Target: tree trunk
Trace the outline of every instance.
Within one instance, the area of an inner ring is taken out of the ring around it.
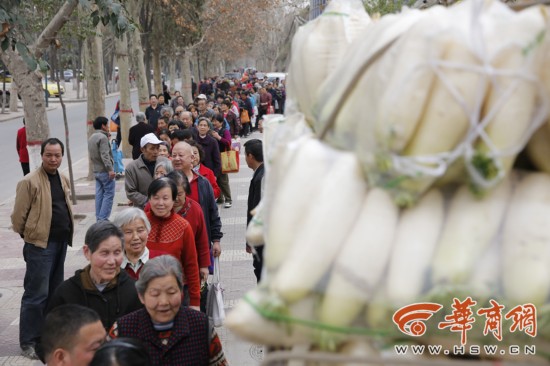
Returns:
[[[18,84],[24,107],[24,115],[26,122],[26,126],[27,142],[29,154],[31,171],[39,167],[41,163],[40,150],[41,143],[48,138],[50,134],[45,105],[44,94],[41,82],[42,75],[38,72],[29,70],[26,64],[19,54],[8,48],[6,51],[1,53],[2,60]]]
[[[86,51],[85,56],[86,62],[87,94],[87,134],[88,138],[94,133],[93,121],[96,117],[105,115],[105,89],[104,78],[103,55],[102,40],[101,35],[102,31],[100,25],[96,29],[96,35],[89,36],[86,40]],[[93,179],[92,163],[89,160],[89,169],[88,180]]]
[[[190,51],[186,49],[182,55],[182,89],[181,93],[184,99],[185,103],[190,103],[193,101],[191,88],[192,89],[191,75],[190,64]]]
[[[156,45],[153,49],[153,53],[152,55],[153,61],[154,83],[154,93],[158,95],[162,94],[163,90],[161,75],[161,66],[160,51]]]
[[[149,105],[149,89],[147,85],[147,75],[144,62],[144,55],[140,31],[137,26],[134,31],[129,33],[130,56],[130,60],[136,79],[138,92],[139,108],[143,113]],[[134,20],[139,20],[139,16],[143,3],[141,0],[132,0],[127,3],[129,13],[130,13]]]
[[[174,54],[169,60],[169,66],[170,64],[169,71],[169,78],[170,82],[169,89],[170,93],[174,93],[176,86],[176,61],[177,55]]]
[[[66,107],[60,92],[59,97],[60,104],[62,109],[64,125],[65,133],[65,151],[66,153],[69,172],[69,177],[71,193],[72,204],[75,205],[77,204],[76,195],[72,162],[72,158],[70,146],[69,129],[68,120],[66,111]],[[52,68],[55,73],[59,73],[57,49],[53,46],[51,47],[52,53]],[[60,78],[57,78],[56,84],[59,91],[61,89],[60,82]]]
[[[12,81],[10,91],[10,96],[11,96],[10,101],[10,105],[9,105],[11,113],[12,112],[17,112],[18,110],[18,90],[17,85],[13,79]]]
[[[196,70],[196,74],[198,77],[197,85],[200,84],[200,80],[202,80],[201,68],[200,61],[200,56],[197,51],[196,58],[196,66],[197,64]]]
[[[187,67],[192,67],[193,74],[193,78],[196,84],[199,85],[200,83],[199,64],[198,66],[197,59],[194,57],[193,56],[194,52],[190,50],[189,51],[189,62],[191,62],[193,64]],[[195,92],[197,91],[192,91]]]
[[[120,87],[120,102],[119,109],[120,125],[122,141],[122,151],[125,158],[130,158],[131,156],[132,148],[128,141],[129,131],[131,123],[132,112],[130,90],[129,75],[128,68],[129,70],[128,44],[126,35],[121,36],[123,37],[115,39],[115,51],[117,62],[119,69],[119,78],[118,82]]]

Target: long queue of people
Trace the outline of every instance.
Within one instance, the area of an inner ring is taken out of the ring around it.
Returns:
[[[127,138],[133,149],[133,160],[125,167],[125,190],[130,207],[120,212],[109,222],[113,200],[115,175],[110,147],[108,119],[100,116],[93,121],[95,132],[87,142],[96,180],[96,222],[86,233],[83,252],[89,264],[65,281],[63,273],[67,247],[72,245],[74,228],[68,180],[58,171],[64,155],[64,145],[59,139],[51,138],[43,142],[41,148],[42,165],[18,183],[12,222],[13,228],[25,241],[23,252],[26,268],[20,320],[20,345],[24,356],[35,359],[39,357],[50,365],[94,365],[93,357],[114,356],[113,349],[136,349],[136,339],[151,365],[228,365],[220,341],[206,314],[207,276],[213,273],[213,259],[221,254],[222,225],[217,206],[233,207],[228,175],[221,169],[220,152],[240,146],[239,138],[262,126],[259,118],[274,111],[272,94],[262,87],[257,96],[255,86],[224,93],[220,90],[197,95],[193,103],[186,106],[177,94],[170,106],[160,104],[166,96],[151,95],[151,104],[144,113],[136,113],[136,125],[131,128],[127,137],[118,134],[117,139]],[[244,146],[248,166],[254,170],[259,192],[263,162],[261,140],[250,140]],[[256,277],[261,271],[261,254],[254,261]],[[106,334],[121,347],[113,347],[102,341]],[[259,197],[248,204],[251,211]],[[66,317],[77,312],[85,315]],[[77,306],[93,310],[87,313]]]

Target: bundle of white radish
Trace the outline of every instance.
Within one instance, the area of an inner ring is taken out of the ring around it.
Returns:
[[[332,0],[327,6],[323,14],[314,20],[299,28],[293,40],[291,50],[291,59],[289,67],[289,77],[287,82],[288,90],[288,98],[297,102],[299,110],[304,113],[308,122],[316,130],[318,126],[313,116],[315,94],[322,82],[332,73],[343,58],[348,47],[355,39],[363,35],[371,21],[360,0]]]
[[[509,15],[502,11],[490,20],[496,25],[487,30],[488,38],[495,41],[486,43],[487,52],[492,70],[490,88],[483,107],[479,128],[485,128],[485,133],[480,135],[475,148],[475,155],[466,162],[474,184],[481,189],[491,188],[509,172],[517,155],[526,145],[529,138],[545,121],[549,110],[549,97],[540,80],[543,64],[543,58],[548,47],[548,42],[542,42],[548,35],[549,21],[546,9],[541,6],[537,6],[515,13],[508,9]]]
[[[391,317],[399,308],[419,302],[438,302],[445,307],[431,319],[431,326],[452,312],[453,298],[473,297],[481,308],[492,298],[508,307],[531,303],[550,310],[550,176],[542,173],[511,173],[517,155],[525,146],[537,168],[550,171],[550,125],[539,128],[547,119],[550,91],[550,29],[544,7],[532,7],[517,13],[495,0],[466,0],[449,8],[437,6],[424,11],[409,10],[386,16],[371,24],[350,46],[346,41],[331,49],[326,37],[342,37],[347,25],[341,16],[333,13],[347,2],[332,0],[328,13],[300,30],[294,39],[288,84],[290,97],[296,102],[284,119],[273,120],[266,137],[266,194],[246,235],[252,244],[265,244],[264,263],[268,276],[229,315],[227,324],[238,334],[252,341],[278,346],[298,345],[343,353],[350,342],[387,346],[404,338]],[[508,334],[510,344],[526,344],[526,339]],[[423,340],[441,336],[436,325]],[[349,0],[348,9],[358,4]],[[479,341],[483,333],[471,336]]]
[[[318,119],[322,129],[318,134],[334,146],[357,151],[371,184],[389,189],[399,205],[410,206],[439,179],[445,175],[450,165],[457,161],[455,176],[468,171],[474,189],[482,193],[494,186],[510,171],[511,164],[530,136],[540,125],[549,111],[544,102],[545,91],[537,77],[541,69],[541,61],[547,45],[545,38],[548,22],[543,7],[533,7],[516,14],[499,1],[467,1],[450,8],[434,7],[418,13],[406,11],[398,16],[388,16],[370,26],[366,37],[355,42],[346,55],[346,59],[323,85],[318,95]]]

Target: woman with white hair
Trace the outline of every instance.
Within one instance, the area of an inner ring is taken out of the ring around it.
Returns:
[[[183,275],[181,266],[178,260],[168,255],[162,255],[151,260],[145,265],[140,278],[136,283],[138,295],[145,308],[122,317],[114,324],[109,333],[111,339],[122,337],[137,338],[141,340],[150,357],[152,365],[199,365],[222,366],[228,365],[218,335],[205,314],[191,309],[182,305]]]
[[[154,174],[154,178],[157,179],[165,176],[174,170],[171,161],[166,159],[158,159],[155,166]]]
[[[151,225],[144,211],[137,208],[127,208],[116,215],[113,221],[114,225],[120,228],[124,236],[124,257],[121,266],[133,279],[137,280],[144,264],[150,259],[165,253],[158,250],[151,250],[146,247],[149,232],[151,231]]]

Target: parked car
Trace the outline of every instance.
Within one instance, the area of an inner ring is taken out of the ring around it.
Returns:
[[[255,75],[255,76],[258,80],[262,81],[264,80],[266,76],[265,77],[265,73],[261,72],[257,72]]]
[[[11,83],[12,81],[12,77],[9,71],[7,70],[1,70],[0,68],[0,83],[3,83],[4,81],[7,83]]]
[[[65,92],[64,88],[61,84],[60,86],[60,90],[58,89],[57,84],[56,82],[48,82],[47,87],[46,89],[46,85],[45,82],[43,82],[42,85],[45,92],[48,97],[59,97],[59,96],[64,94]]]
[[[270,73],[266,73],[266,77],[268,82],[274,82],[278,80],[279,81],[285,80],[287,75],[286,73],[278,72],[272,72]]]
[[[241,80],[242,75],[241,74],[240,72],[228,72],[224,74],[224,79],[228,79],[231,80],[236,79]]]
[[[65,70],[63,73],[64,81],[66,82],[70,82],[74,75],[72,70]]]

